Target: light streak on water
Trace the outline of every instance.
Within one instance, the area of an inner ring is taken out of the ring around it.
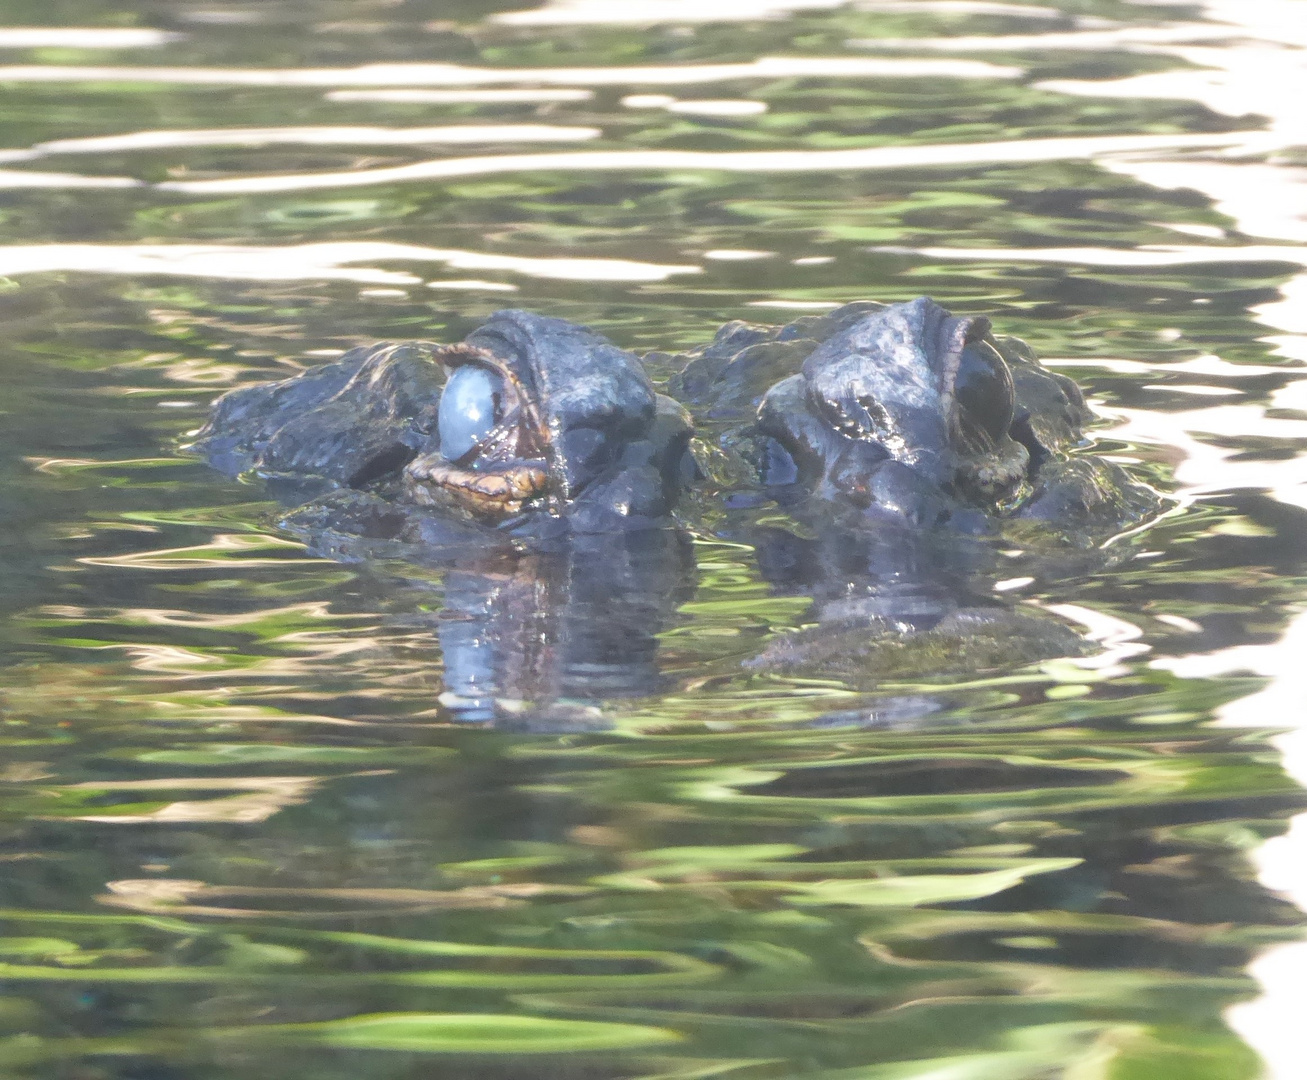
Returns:
[[[158,188],[199,194],[277,192],[365,186],[375,184],[549,170],[586,172],[700,170],[749,173],[778,172],[815,173],[836,171],[1088,159],[1108,154],[1171,149],[1225,148],[1242,142],[1242,134],[1198,134],[1102,136],[949,144],[897,145],[838,150],[706,151],[674,150],[625,150],[503,155],[440,159],[393,167],[347,171],[164,182]]]
[[[182,34],[149,28],[79,27],[40,26],[36,27],[0,27],[0,48],[21,49],[52,48],[93,49],[117,49],[161,46],[183,38]]]
[[[695,265],[663,265],[624,259],[532,257],[438,249],[396,243],[361,241],[308,244],[287,246],[104,244],[49,244],[0,246],[0,274],[13,275],[57,271],[178,276],[253,281],[336,280],[373,284],[418,284],[422,279],[410,273],[355,264],[390,262],[442,263],[452,269],[508,272],[550,280],[652,282],[678,275],[700,273]]]
[[[350,127],[323,126],[140,131],[126,134],[57,140],[40,144],[33,148],[38,154],[81,154],[131,152],[194,147],[297,145],[387,146],[503,142],[573,142],[590,140],[603,134],[598,128],[537,124],[469,124],[416,128]]]
[[[421,89],[341,90],[330,91],[324,95],[325,100],[339,102],[361,102],[407,104],[476,104],[580,102],[593,99],[593,91],[581,88],[507,88],[503,89],[463,89],[443,90]]]
[[[1016,78],[1022,69],[976,61],[931,58],[836,57],[765,57],[741,63],[573,68],[490,68],[441,63],[371,64],[353,68],[242,69],[228,68],[113,67],[36,65],[0,67],[0,83],[133,83],[208,86],[325,87],[409,87],[472,86],[516,83],[571,86],[678,85],[760,78]]]

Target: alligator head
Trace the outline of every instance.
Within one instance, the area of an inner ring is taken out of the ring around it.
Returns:
[[[1100,539],[1145,520],[1159,509],[1158,497],[1115,465],[1089,454],[1069,454],[1084,442],[1083,427],[1092,418],[1074,381],[1042,368],[1023,342],[994,336],[986,317],[955,316],[925,297],[886,307],[862,302],[776,329],[728,325],[673,382],[706,416],[729,422],[723,442],[748,442],[761,486],[784,501],[804,500],[848,514],[918,530],[949,523],[964,531],[987,532],[1001,519],[1034,518],[1078,539],[1091,534]],[[775,381],[781,366],[797,372]]]
[[[691,426],[686,411],[670,399],[656,394],[638,359],[592,331],[560,320],[518,311],[496,313],[461,344],[443,346],[422,342],[374,345],[285,381],[240,389],[220,399],[194,447],[222,469],[312,479],[331,488],[369,492],[389,508],[390,519],[402,530],[408,507],[483,526],[516,529],[550,523],[584,533],[647,527],[665,522],[677,495]],[[358,514],[359,499],[352,499],[350,512]]]

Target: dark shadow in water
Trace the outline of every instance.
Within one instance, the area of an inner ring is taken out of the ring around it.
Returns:
[[[420,620],[438,636],[444,666],[441,704],[460,720],[490,722],[511,730],[561,730],[604,726],[603,716],[592,703],[600,700],[651,695],[666,687],[657,664],[658,636],[694,591],[694,565],[687,537],[667,528],[628,534],[573,538],[562,550],[538,554],[474,553],[453,559],[443,572],[439,611]]]
[[[811,540],[774,527],[751,534],[762,574],[779,594],[812,596],[814,626],[774,639],[748,666],[758,669],[837,677],[856,687],[868,687],[890,679],[953,676],[1012,669],[1053,657],[1083,655],[1093,647],[1067,623],[1034,606],[1001,599],[992,589],[1000,570],[994,544],[959,536],[910,534],[902,530],[841,529],[822,524]]]
[[[1110,783],[1126,778],[1128,774],[1109,770],[1076,769],[961,758],[923,757],[800,770],[750,789],[752,794],[791,797],[828,798],[846,798],[911,795],[983,793]]]

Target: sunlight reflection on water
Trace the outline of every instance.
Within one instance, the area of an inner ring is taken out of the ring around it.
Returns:
[[[458,270],[501,270],[545,279],[592,281],[662,281],[675,275],[700,273],[700,268],[692,265],[658,265],[629,260],[516,256],[458,251],[448,251],[384,242],[341,242],[298,245],[293,247],[247,247],[231,245],[128,245],[56,244],[25,246],[0,246],[0,273],[17,274],[63,270],[118,274],[156,274],[254,281],[335,280],[371,283],[417,284],[422,280],[413,274],[351,265],[362,262],[439,262]]]
[[[319,87],[373,86],[469,86],[502,83],[602,86],[625,85],[679,85],[753,78],[906,78],[929,77],[958,78],[1015,78],[1022,69],[983,62],[924,58],[790,57],[763,57],[748,63],[579,68],[475,68],[443,63],[378,64],[349,69],[245,69],[136,67],[0,66],[0,83],[67,83],[90,82],[150,83],[181,85]]]
[[[911,146],[900,145],[848,150],[754,151],[629,150],[505,155],[431,161],[389,168],[354,170],[346,172],[161,182],[159,189],[201,194],[282,192],[354,187],[386,183],[536,171],[596,171],[717,170],[729,172],[835,172],[939,166],[1090,159],[1112,154],[1167,149],[1182,150],[1237,145],[1243,141],[1238,134],[1201,134],[1185,135],[1133,135]]]
[[[4,853],[6,903],[68,938],[0,937],[0,1048],[11,1054],[9,1004],[42,983],[130,986],[132,1053],[170,1055],[186,1031],[264,1033],[242,1059],[293,1077],[325,1060],[302,1048],[276,1059],[276,1038],[403,1007],[403,1026],[440,1013],[546,1025],[575,1013],[616,1038],[620,1012],[685,1056],[603,1058],[554,1075],[743,1075],[1032,1077],[1159,1061],[1252,1076],[1215,1021],[1222,1011],[1283,1080],[1299,1076],[1304,945],[1274,945],[1251,964],[1264,996],[1236,1007],[1250,950],[1302,933],[1266,889],[1307,908],[1307,814],[1258,847],[1301,802],[1250,728],[1288,727],[1274,742],[1289,776],[1306,783],[1297,515],[1307,504],[1307,242],[1302,161],[1303,9],[1284,0],[1214,0],[1203,22],[1139,22],[987,0],[554,2],[490,14],[466,38],[445,12],[428,27],[391,8],[311,13],[292,46],[258,55],[239,27],[301,11],[186,11],[187,35],[151,29],[0,29],[0,48],[197,48],[155,68],[34,55],[0,71],[16,103],[1,181],[16,199],[0,271],[16,278],[2,436],[26,465],[0,500],[42,578],[3,631],[3,805],[23,826]],[[1020,332],[1092,389],[1098,448],[1181,497],[1177,509],[1117,564],[1057,587],[1011,552],[986,595],[1074,632],[1087,655],[1025,663],[952,677],[895,668],[870,689],[833,674],[790,676],[743,664],[813,621],[811,596],[764,577],[750,545],[696,537],[695,582],[656,617],[639,608],[641,697],[582,699],[571,688],[623,664],[618,635],[566,652],[603,620],[558,606],[597,568],[495,563],[459,571],[326,564],[275,532],[263,487],[224,482],[166,451],[189,420],[169,407],[240,381],[281,376],[365,339],[453,336],[512,291],[524,305],[596,323],[625,344],[670,351],[753,309],[769,320],[926,291]],[[115,1046],[68,1039],[61,997],[31,993],[50,1012],[37,1067],[87,1054],[134,1069]],[[486,732],[457,719],[458,691],[571,728]],[[595,141],[603,148],[411,160],[424,144]],[[378,935],[313,929],[294,939],[278,920],[396,919],[446,911]],[[80,154],[88,176],[26,170],[50,154]],[[530,695],[567,676],[569,690],[536,712]],[[438,1031],[425,1042],[354,1044],[446,1053]],[[485,275],[429,281],[398,263]],[[376,192],[316,201],[304,193],[366,185]],[[654,90],[722,83],[685,100]]]
[[[109,27],[49,27],[0,27],[0,48],[24,49],[41,48],[98,49],[118,49],[162,46],[180,39],[184,35],[151,28]]]
[[[228,128],[199,131],[148,131],[119,135],[60,140],[41,144],[33,148],[38,154],[85,154],[145,151],[186,147],[233,146],[257,147],[280,144],[329,145],[390,145],[453,144],[487,142],[572,142],[593,139],[603,134],[598,128],[534,125],[465,125],[403,129],[364,127]]]

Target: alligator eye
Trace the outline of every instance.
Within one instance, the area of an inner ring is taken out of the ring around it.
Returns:
[[[455,369],[447,380],[440,400],[437,419],[441,455],[450,462],[456,462],[465,456],[492,431],[498,419],[501,390],[500,380],[490,371],[474,365],[464,365]]]
[[[1014,406],[1014,391],[1010,372],[1004,360],[993,346],[983,341],[966,344],[962,352],[955,384],[955,395],[960,415],[965,427],[988,436],[990,440],[997,441],[1007,432],[1013,420]]]

